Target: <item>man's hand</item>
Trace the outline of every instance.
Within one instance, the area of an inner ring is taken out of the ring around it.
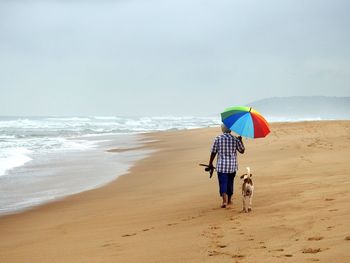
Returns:
[[[210,177],[208,178],[211,178],[213,174],[214,170],[214,167],[212,163],[209,163],[209,167],[208,165]]]
[[[242,138],[243,137],[239,136],[237,138],[240,142],[241,146],[239,146],[237,150],[242,154],[245,152],[244,144],[243,143]]]

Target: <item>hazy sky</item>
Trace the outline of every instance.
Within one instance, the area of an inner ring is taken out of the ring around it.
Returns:
[[[207,115],[216,113],[231,105],[244,104],[259,99],[276,96],[311,95],[350,96],[350,1],[325,0],[253,0],[108,0],[41,0],[0,0],[0,115]]]

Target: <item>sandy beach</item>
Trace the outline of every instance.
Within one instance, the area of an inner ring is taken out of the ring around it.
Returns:
[[[324,121],[320,122],[278,123],[271,124],[271,134],[265,139],[245,140],[246,153],[239,156],[239,175],[244,173],[246,165],[251,167],[255,185],[255,193],[252,213],[241,213],[242,203],[240,191],[241,181],[236,177],[233,205],[225,209],[221,208],[216,175],[211,180],[198,163],[208,163],[210,147],[215,136],[220,133],[219,128],[212,128],[152,133],[145,135],[145,147],[156,151],[151,156],[137,163],[128,174],[101,188],[89,191],[21,213],[0,217],[0,262],[204,262],[350,262],[350,182],[349,178],[350,161],[350,121]],[[118,149],[111,149],[110,154],[118,154]]]

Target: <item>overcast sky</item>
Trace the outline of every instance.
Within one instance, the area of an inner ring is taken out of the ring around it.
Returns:
[[[245,104],[266,97],[315,95],[338,96],[350,96],[350,1],[328,0],[274,0],[172,0],[55,0],[38,1],[0,0],[0,115],[205,115],[216,114],[228,106]]]

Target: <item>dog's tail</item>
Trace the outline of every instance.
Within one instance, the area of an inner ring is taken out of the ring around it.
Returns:
[[[246,167],[248,176],[252,175],[251,174],[250,169],[250,167]]]

